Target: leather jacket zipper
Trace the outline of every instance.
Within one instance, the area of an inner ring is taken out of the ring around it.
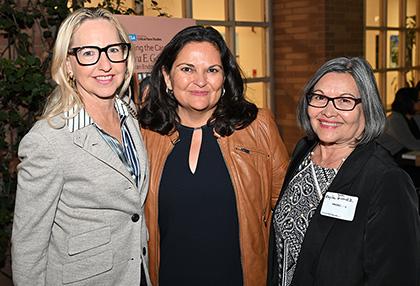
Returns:
[[[270,155],[263,152],[257,150],[253,150],[246,148],[242,146],[235,147],[236,150],[249,154],[255,154],[263,156],[269,158],[270,156]]]

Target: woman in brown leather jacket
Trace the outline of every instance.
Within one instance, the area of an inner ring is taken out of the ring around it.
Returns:
[[[140,121],[149,156],[151,170],[150,187],[146,203],[146,221],[150,235],[149,246],[150,270],[153,286],[177,285],[260,286],[266,283],[268,240],[272,207],[278,197],[288,162],[288,155],[271,114],[267,110],[259,109],[244,98],[244,86],[239,67],[219,32],[210,27],[193,26],[180,31],[164,49],[156,61],[151,76],[149,91],[140,113]]]

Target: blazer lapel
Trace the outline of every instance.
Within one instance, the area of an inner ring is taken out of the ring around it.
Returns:
[[[124,165],[118,156],[108,145],[102,138],[94,126],[90,125],[78,130],[73,132],[73,140],[74,144],[80,147],[94,157],[106,164],[120,173],[128,179],[135,184],[128,170]]]
[[[370,158],[370,157],[374,152],[375,147],[375,143],[370,143],[357,147],[344,162],[329,188],[328,191],[333,192],[341,193],[349,195],[358,196],[350,186],[355,181],[356,181],[359,173]]]
[[[337,219],[321,215],[320,212],[324,199],[323,198],[310,222],[304,239],[299,257],[295,274],[301,269],[299,261],[317,261],[317,258],[325,241],[334,225],[339,220]],[[352,183],[356,180],[363,167],[369,159],[375,147],[373,142],[362,146],[358,146],[346,160],[343,164],[327,191],[328,192],[335,192],[359,197],[359,194],[354,192],[351,187]],[[317,265],[313,265],[314,271]]]

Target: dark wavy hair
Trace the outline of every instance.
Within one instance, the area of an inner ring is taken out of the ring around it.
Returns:
[[[222,136],[229,136],[235,131],[246,127],[256,118],[258,111],[256,105],[246,100],[244,96],[244,83],[241,71],[234,56],[227,46],[223,38],[218,31],[211,27],[196,26],[192,26],[184,29],[175,35],[169,43],[164,48],[154,64],[151,74],[148,93],[144,102],[140,110],[139,120],[141,127],[155,131],[163,135],[169,134],[175,130],[180,121],[177,111],[178,103],[173,93],[167,93],[165,79],[164,81],[163,69],[169,73],[178,55],[185,45],[192,42],[208,42],[213,44],[219,50],[225,77],[223,85],[225,92],[221,97],[216,106],[215,110],[207,123],[212,126],[217,133]]]
[[[405,87],[404,88],[400,88],[397,92],[394,100],[391,106],[392,110],[393,111],[398,112],[404,115],[410,114],[411,115],[415,114],[416,110],[415,109],[415,104],[418,100],[419,96],[419,90],[415,88]]]

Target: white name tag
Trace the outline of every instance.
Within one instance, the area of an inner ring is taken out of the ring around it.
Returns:
[[[321,215],[331,217],[348,221],[352,221],[354,217],[355,212],[358,200],[358,197],[338,193],[330,192],[326,192],[324,200],[321,209]]]

